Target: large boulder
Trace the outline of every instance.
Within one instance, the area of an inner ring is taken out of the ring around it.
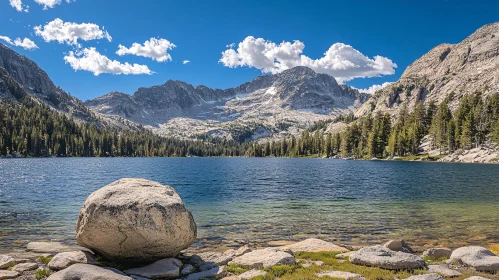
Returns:
[[[291,251],[275,248],[267,248],[263,249],[255,250],[233,259],[232,263],[240,266],[247,267],[257,268],[262,267],[267,268],[272,267],[270,266],[289,264],[287,265],[296,264],[296,261]]]
[[[462,247],[455,250],[451,253],[450,261],[456,262],[456,263],[472,267],[479,271],[494,272],[499,271],[499,256],[497,256],[489,250],[485,248],[477,246],[470,246],[466,247]]]
[[[383,246],[372,246],[363,248],[358,251],[354,252],[349,256],[350,262],[354,264],[378,267],[386,269],[398,270],[401,269],[414,269],[421,268],[425,266],[425,261],[420,257],[412,254],[401,252],[393,251]]]
[[[119,271],[115,269],[111,268],[100,267],[92,265],[86,264],[74,264],[67,268],[51,275],[46,280],[102,280],[133,280],[132,278],[125,275]]]
[[[190,246],[196,238],[197,230],[192,214],[186,209],[180,197],[174,189],[149,180],[128,178],[119,180],[100,189],[91,194],[86,200],[77,222],[76,237],[78,244],[91,249],[108,259],[143,261],[156,260],[175,256],[182,250]]]

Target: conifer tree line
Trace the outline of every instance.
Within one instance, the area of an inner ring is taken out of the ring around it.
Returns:
[[[428,135],[432,146],[444,154],[450,153],[458,149],[468,149],[480,146],[489,140],[499,143],[499,92],[485,98],[480,94],[465,95],[461,98],[458,106],[453,114],[449,108],[447,99],[438,105],[431,103],[426,106],[419,102],[412,111],[402,105],[398,116],[394,119],[388,114],[377,113],[356,119],[352,114],[339,117],[333,120],[321,121],[299,135],[289,137],[280,141],[250,142],[241,143],[231,140],[217,140],[206,138],[195,140],[185,140],[158,136],[145,129],[133,131],[108,128],[85,122],[79,122],[32,100],[26,97],[19,103],[6,101],[0,104],[0,156],[19,151],[22,156],[35,157],[51,156],[64,157],[100,157],[113,156],[132,157],[239,156],[262,157],[309,157],[336,156],[362,158],[405,156],[418,154],[423,137]],[[341,133],[324,133],[326,127],[333,122],[348,122],[347,128]]]
[[[424,137],[428,134],[433,148],[439,149],[441,154],[451,153],[458,149],[469,149],[480,146],[489,140],[499,143],[499,92],[485,98],[479,93],[462,96],[458,106],[453,115],[448,105],[449,99],[445,100],[438,105],[431,103],[425,106],[420,101],[411,112],[403,104],[397,117],[393,118],[388,114],[378,113],[359,118],[349,123],[348,127],[341,133],[330,134],[322,132],[329,122],[320,122],[315,125],[316,130],[311,129],[303,131],[300,137],[291,137],[285,140],[262,143],[253,143],[246,152],[246,156],[264,157],[268,156],[283,157],[312,157],[340,155],[344,157],[363,158],[369,159],[375,157],[379,158],[399,156],[415,155],[419,153],[419,147]],[[342,121],[353,120],[353,115],[338,119]]]
[[[35,157],[53,156],[62,157],[100,157],[113,156],[136,157],[167,157],[174,156],[178,157],[191,156],[240,156],[245,154],[246,149],[245,145],[232,141],[207,141],[183,140],[158,136],[147,130],[131,131],[111,129],[84,122],[77,122],[67,116],[35,102],[28,98],[23,98],[21,103],[7,102],[0,103],[0,155],[5,155],[18,151],[22,156]]]

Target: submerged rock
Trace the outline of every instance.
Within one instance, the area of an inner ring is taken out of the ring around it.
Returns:
[[[286,250],[275,248],[266,248],[252,251],[241,256],[235,258],[231,263],[233,263],[240,266],[257,268],[261,267],[268,268],[272,266],[278,265],[289,264],[296,264],[296,261],[293,255],[291,254],[292,252]]]
[[[175,278],[180,276],[180,267],[182,266],[182,262],[180,260],[173,258],[166,258],[168,259],[163,259],[155,262],[149,265],[143,267],[130,269],[125,271],[125,273],[131,275],[135,275],[152,279],[156,279]]]
[[[77,263],[90,264],[98,265],[99,264],[95,259],[93,255],[87,252],[79,251],[73,251],[71,252],[66,252],[60,253],[54,256],[48,264],[48,267],[52,270],[56,270],[56,271],[64,269],[72,265]]]
[[[448,248],[429,248],[423,252],[423,256],[433,258],[439,259],[440,258],[448,258],[451,256],[452,252],[452,250]]]
[[[489,250],[485,248],[477,246],[468,246],[459,248],[453,251],[451,255],[450,260],[460,264],[472,267],[479,271],[494,272],[499,271],[499,256],[497,256]]]
[[[73,251],[78,250],[91,252],[89,249],[78,246],[70,246],[63,244],[59,242],[31,242],[27,244],[27,249],[34,252],[39,253],[57,253]]]
[[[358,251],[352,253],[349,258],[352,263],[359,265],[373,266],[388,269],[398,270],[399,269],[414,269],[421,268],[425,266],[425,261],[420,257],[412,254],[401,252],[393,251],[385,247],[381,246],[375,246],[363,248]]]
[[[399,251],[401,252],[412,253],[413,251],[406,243],[405,241],[400,239],[401,240],[391,240],[384,244],[383,246],[393,251]]]
[[[164,186],[156,182],[143,179],[121,179],[94,192],[87,198],[78,220],[76,238],[79,245],[92,249],[108,259],[113,259],[141,261],[147,261],[176,256],[182,250],[190,246],[196,238],[197,230],[192,214],[186,209],[181,199],[175,190],[168,186]]]
[[[125,275],[119,271],[115,269],[111,268],[100,267],[92,265],[86,264],[74,264],[63,270],[57,272],[49,276],[47,280],[104,280],[132,280],[132,278]]]
[[[311,238],[300,242],[282,246],[278,248],[285,249],[290,249],[293,253],[300,252],[326,252],[324,251],[331,252],[348,252],[349,250],[345,248],[332,243],[319,239]]]

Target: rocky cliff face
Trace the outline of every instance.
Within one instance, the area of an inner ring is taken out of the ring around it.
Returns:
[[[439,103],[447,97],[450,101],[450,108],[455,109],[462,95],[478,92],[488,95],[499,91],[499,22],[486,25],[458,44],[442,44],[434,48],[409,66],[397,82],[377,92],[355,112],[357,116],[379,111],[397,114],[399,108],[404,104],[411,108],[420,101],[426,104],[432,101]]]
[[[162,85],[139,89],[131,96],[114,92],[85,103],[89,108],[101,114],[116,115],[141,124],[149,125],[159,133],[181,136],[193,136],[205,134],[215,136],[232,137],[234,129],[253,138],[265,137],[288,130],[288,128],[305,127],[321,119],[326,119],[332,116],[353,111],[369,96],[347,86],[339,85],[333,77],[325,74],[318,74],[306,67],[295,67],[279,74],[256,77],[253,81],[237,87],[224,90],[192,85],[179,81],[169,81]]]
[[[45,71],[42,70],[37,64],[26,57],[19,54],[2,44],[0,44],[0,98],[5,98],[19,100],[24,96],[27,95],[59,111],[61,111],[79,119],[86,121],[93,119],[93,113],[78,99],[71,96],[58,87],[56,87]],[[23,89],[14,91],[12,87],[14,84]]]

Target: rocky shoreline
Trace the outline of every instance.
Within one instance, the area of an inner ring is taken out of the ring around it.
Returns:
[[[241,280],[246,279],[339,279],[369,280],[382,279],[440,280],[448,278],[473,280],[499,279],[499,245],[490,244],[490,248],[475,246],[466,246],[454,249],[444,248],[427,248],[423,251],[416,251],[403,240],[391,240],[382,245],[358,246],[343,246],[319,239],[311,238],[298,242],[261,248],[245,245],[225,250],[215,250],[196,252],[191,246],[197,236],[197,228],[191,213],[185,208],[179,196],[173,188],[143,179],[121,179],[91,194],[86,201],[80,213],[76,228],[77,247],[56,242],[32,242],[27,244],[26,249],[0,255],[0,279],[96,280],[105,279],[117,280],[146,279],[182,279],[186,280],[209,279]]]

